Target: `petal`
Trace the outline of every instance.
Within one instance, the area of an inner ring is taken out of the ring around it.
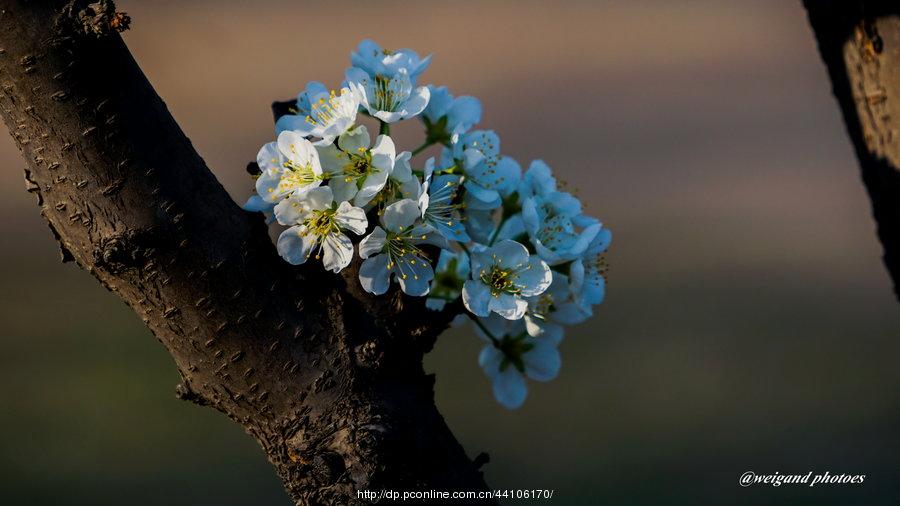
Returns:
[[[338,145],[340,149],[347,153],[356,154],[369,148],[371,140],[367,129],[363,124],[342,134],[338,138]]]
[[[553,208],[556,214],[560,214],[572,217],[581,213],[581,204],[579,200],[568,192],[552,192],[545,197],[545,203]]]
[[[533,196],[522,201],[522,209],[521,214],[525,230],[532,236],[537,235],[542,225],[542,219],[538,212],[538,207],[537,200]]]
[[[589,304],[596,305],[602,303],[605,297],[605,280],[600,274],[595,274],[586,277],[583,287],[582,296],[583,300]]]
[[[333,193],[331,188],[327,186],[321,186],[304,191],[298,196],[310,210],[323,210],[331,207],[333,200]]]
[[[552,282],[552,272],[547,264],[539,258],[535,257],[531,257],[527,261],[519,270],[515,283],[520,288],[522,296],[529,297],[543,293],[549,287]]]
[[[430,264],[426,261],[419,257],[409,258],[408,261],[400,260],[394,270],[401,274],[397,277],[403,292],[412,296],[424,296],[430,291],[430,282],[434,277],[434,273]]]
[[[521,169],[518,163],[510,157],[503,156],[493,168],[494,172],[491,178],[492,184],[489,188],[496,189],[502,196],[507,196],[513,192],[518,186],[521,176]]]
[[[500,374],[500,365],[502,362],[504,357],[503,353],[491,344],[484,346],[479,354],[478,362],[480,367],[484,370],[485,374],[492,380]]]
[[[385,210],[381,219],[382,223],[388,231],[394,232],[398,232],[412,225],[420,215],[420,211],[416,202],[410,199],[402,199],[388,206]]]
[[[449,222],[440,221],[430,222],[441,235],[448,240],[464,243],[469,243],[471,239],[465,228],[463,223],[460,219],[456,219],[446,224]]]
[[[410,71],[411,76],[416,77],[427,69],[431,61],[432,55],[428,55],[419,62],[419,64],[412,69]]]
[[[376,226],[372,232],[360,241],[359,248],[359,254],[361,258],[365,259],[374,254],[382,251],[386,242],[386,232],[381,227]]]
[[[594,239],[591,245],[587,248],[586,254],[595,255],[605,252],[608,248],[611,242],[612,237],[612,233],[608,228],[603,228]]]
[[[499,136],[492,130],[479,130],[471,132],[464,137],[463,142],[466,148],[472,148],[481,151],[485,157],[492,158],[496,158],[499,152],[500,144]]]
[[[297,224],[302,221],[308,212],[301,200],[294,196],[281,200],[274,208],[274,214],[276,219],[279,224],[288,226]]]
[[[292,131],[302,136],[308,136],[313,135],[316,129],[316,126],[307,121],[305,115],[298,115],[288,114],[281,117],[276,121],[275,128],[276,135],[279,135],[283,132],[288,131]]]
[[[390,273],[387,268],[389,260],[388,255],[381,254],[365,260],[360,267],[359,278],[361,285],[365,291],[378,295],[384,294],[388,290],[389,286]]]
[[[461,134],[476,124],[481,121],[482,111],[481,103],[477,98],[469,96],[460,96],[455,99],[448,114],[448,122],[455,127],[454,133]],[[431,100],[434,100],[433,95]]]
[[[426,160],[423,172],[423,181],[429,181],[434,173],[435,167],[435,157],[431,157]]]
[[[337,176],[330,179],[327,187],[330,187],[333,192],[334,198],[339,202],[352,200],[358,191],[358,187],[355,180],[348,181],[342,176]]]
[[[400,194],[402,198],[417,200],[422,193],[422,186],[417,177],[410,177],[407,181],[403,182],[400,187]]]
[[[572,293],[579,293],[582,289],[585,277],[585,271],[584,264],[582,259],[577,259],[570,264],[569,273],[569,285]]]
[[[496,264],[503,268],[509,268],[518,269],[527,265],[529,258],[529,254],[527,248],[523,245],[515,241],[509,240],[504,240],[499,242],[489,250],[490,256]]]
[[[575,325],[583,322],[592,316],[592,311],[589,306],[585,306],[572,302],[567,302],[555,305],[555,311],[552,312],[551,319],[562,324],[569,325]]]
[[[369,113],[378,119],[387,123],[394,123],[403,120],[404,116],[402,112],[394,112],[375,110],[373,112],[372,108],[369,108]]]
[[[311,100],[321,95],[327,95],[328,91],[327,87],[323,83],[316,81],[309,81],[306,86],[304,92],[301,92],[301,94],[305,92],[308,99]],[[299,101],[299,95],[298,97],[298,103]]]
[[[339,228],[353,232],[358,235],[364,234],[368,224],[364,210],[358,207],[354,207],[349,202],[343,201],[338,207],[334,218]]]
[[[531,314],[527,313],[523,318],[526,325],[526,331],[529,335],[533,337],[537,337],[541,336],[544,332],[544,321],[540,318],[534,316]]]
[[[367,88],[372,80],[369,74],[361,68],[355,67],[351,67],[345,71],[345,79],[352,89],[352,85],[356,85],[358,87]]]
[[[493,336],[497,338],[508,335],[516,335],[524,331],[524,327],[521,323],[521,320],[514,321],[508,320],[492,312],[487,318],[479,318],[479,321],[486,330]],[[489,341],[491,339],[485,334],[481,334],[481,330],[479,326],[476,330],[480,336]]]
[[[429,85],[430,98],[428,105],[423,113],[432,123],[436,122],[442,117],[448,114],[454,102],[453,98],[446,86],[441,86],[437,87]]]
[[[403,119],[408,119],[419,115],[426,107],[430,97],[430,93],[427,87],[423,86],[415,89],[403,105]]]
[[[466,196],[466,202],[468,207],[478,210],[488,210],[498,208],[502,202],[499,192],[495,190],[485,188],[468,178],[464,184],[467,191]]]
[[[331,174],[338,174],[343,171],[343,167],[348,161],[348,155],[342,151],[334,144],[327,144],[320,146],[315,146],[319,156],[321,165],[325,171]]]
[[[366,111],[372,114],[372,108],[369,104],[369,92],[366,86],[358,82],[350,81],[348,78],[347,84],[361,106],[366,109]]]
[[[555,344],[547,340],[537,339],[533,348],[527,352],[523,354],[522,358],[527,376],[533,380],[545,382],[553,379],[558,375],[561,365],[561,358]]]
[[[485,154],[481,150],[477,149],[466,149],[463,151],[464,163],[465,168],[469,169],[473,169],[477,167],[485,158]]]
[[[283,158],[275,142],[269,142],[261,147],[256,157],[257,164],[263,173],[273,171],[281,173],[282,168],[281,162]]]
[[[496,297],[492,297],[489,301],[489,309],[492,311],[509,320],[517,320],[523,317],[527,309],[528,305],[525,300],[508,293],[501,293]]]
[[[431,225],[417,225],[411,230],[409,232],[409,236],[413,237],[412,241],[415,244],[426,244],[438,247],[446,250],[450,249],[449,243],[445,237],[438,233],[436,231]]]
[[[304,164],[308,162],[311,156],[310,152],[315,152],[315,148],[312,145],[302,134],[292,131],[283,131],[278,135],[277,142],[279,150],[282,154],[298,164]]]
[[[351,63],[356,67],[370,71],[374,74],[382,69],[376,63],[383,51],[380,45],[369,39],[365,39],[359,43],[356,52],[351,52]]]
[[[529,335],[533,337],[543,339],[556,345],[561,341],[564,335],[564,330],[563,326],[556,323],[549,322],[526,314],[523,319],[526,324],[526,330]]]
[[[563,326],[556,323],[548,322],[544,327],[544,333],[540,338],[556,346],[561,342],[564,336],[565,331]]]
[[[251,195],[242,207],[242,208],[248,211],[255,212],[272,212],[273,208],[271,203],[267,202],[261,197],[258,195]]]
[[[549,166],[542,160],[533,160],[523,177],[518,190],[522,199],[529,198],[535,195],[543,196],[557,190],[557,183]]]
[[[562,251],[565,255],[558,253],[553,249],[547,247],[538,239],[533,240],[533,245],[538,256],[550,265],[557,265],[572,259],[566,253],[566,251]]]
[[[305,263],[317,243],[317,237],[311,234],[305,234],[305,227],[295,226],[282,231],[277,241],[277,249],[281,257],[289,263],[293,265],[299,265]]]
[[[478,252],[473,252],[471,256],[471,271],[476,278],[482,274],[491,264],[491,256],[489,250]]]
[[[378,169],[390,172],[393,168],[394,162],[396,155],[396,149],[393,141],[390,136],[384,135],[379,135],[376,139],[375,144],[370,150],[372,157],[372,165]]]
[[[339,272],[351,262],[353,254],[353,245],[350,239],[344,234],[332,232],[325,237],[323,244],[322,262],[325,269],[335,273]]]
[[[517,213],[507,218],[500,228],[500,230],[497,234],[497,238],[501,239],[511,239],[527,233],[521,213]]]
[[[495,228],[495,223],[492,211],[482,211],[470,209],[466,209],[466,218],[464,225],[468,233],[472,239],[478,242],[486,243],[490,240]]]
[[[472,280],[467,280],[464,284],[462,292],[463,303],[468,310],[475,315],[485,317],[489,315],[489,305],[492,299],[490,292],[487,286],[480,281]]]
[[[492,385],[495,398],[501,405],[508,409],[517,409],[523,404],[527,396],[527,387],[523,377],[511,364],[503,371],[493,378]]]
[[[404,151],[397,155],[390,177],[395,181],[404,182],[408,181],[412,176],[412,172],[410,164],[410,160],[412,155],[410,151]]]
[[[263,171],[257,179],[255,184],[255,188],[259,196],[264,200],[273,204],[292,191],[279,187],[281,176],[281,172],[267,171]]]
[[[375,195],[385,187],[389,174],[388,170],[376,169],[376,172],[369,175],[362,181],[362,186],[354,197],[354,206],[362,207],[368,204]]]
[[[600,224],[599,220],[593,217],[583,214],[577,214],[571,218],[573,224],[577,227],[581,228],[585,228],[589,227],[593,225]]]
[[[602,226],[599,222],[586,228],[579,233],[577,239],[569,248],[566,258],[574,258],[581,255],[590,245],[598,234],[602,231]]]

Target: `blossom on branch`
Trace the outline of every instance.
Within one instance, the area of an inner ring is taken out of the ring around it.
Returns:
[[[521,406],[527,395],[527,380],[548,381],[557,376],[561,362],[558,349],[568,327],[586,321],[605,297],[610,230],[585,212],[581,200],[560,188],[548,163],[533,160],[524,174],[516,160],[500,152],[500,136],[491,129],[472,130],[482,119],[481,101],[471,96],[453,96],[445,86],[418,83],[431,60],[409,49],[389,50],[367,39],[352,52],[344,83],[334,92],[317,80],[306,84],[288,113],[276,121],[276,140],[263,145],[257,157],[256,189],[243,208],[261,213],[282,228],[275,247],[284,260],[296,266],[317,259],[325,270],[337,273],[350,266],[356,249],[361,260],[350,279],[375,297],[391,293],[424,298],[421,311],[458,311],[453,325],[469,320],[485,344],[478,358],[499,404],[512,410]],[[414,118],[424,129],[422,142],[409,146],[391,126]],[[432,145],[440,148],[440,157],[417,157]]]

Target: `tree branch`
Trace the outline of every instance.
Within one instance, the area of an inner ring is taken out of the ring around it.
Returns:
[[[861,167],[863,179],[871,200],[879,237],[884,249],[883,260],[893,280],[895,293],[900,300],[900,135],[897,130],[900,126],[900,3],[886,0],[803,0],[823,58],[828,69],[834,93],[842,110],[845,124]]]
[[[430,318],[421,301],[395,293],[378,299],[361,292],[356,281],[358,261],[340,278],[320,270],[292,268],[277,256],[260,216],[242,211],[226,194],[166,109],[117,34],[128,22],[108,1],[0,1],[0,113],[27,162],[26,187],[37,195],[42,214],[60,243],[64,260],[72,259],[124,300],[142,319],[171,354],[183,378],[178,397],[215,408],[242,425],[261,444],[297,504],[356,504],[356,490],[371,488],[403,488],[485,489],[483,477],[450,432],[433,404],[433,378],[424,375],[421,359],[449,318]]]

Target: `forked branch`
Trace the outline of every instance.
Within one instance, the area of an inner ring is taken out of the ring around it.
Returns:
[[[242,211],[219,184],[167,110],[117,34],[129,21],[108,2],[22,1],[0,0],[0,113],[27,162],[26,180],[59,243],[65,260],[72,259],[125,301],[142,319],[171,354],[183,378],[179,396],[215,408],[239,423],[259,441],[297,504],[349,504],[357,501],[356,490],[377,487],[485,489],[482,476],[449,431],[433,403],[432,379],[423,373],[422,356],[448,321],[428,318],[421,302],[396,294],[376,300],[337,277],[291,267],[279,259],[259,216]],[[355,265],[345,275],[355,277]]]

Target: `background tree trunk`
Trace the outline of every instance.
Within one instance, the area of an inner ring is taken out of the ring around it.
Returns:
[[[258,440],[297,504],[357,504],[357,489],[486,489],[483,477],[445,425],[433,402],[433,379],[423,373],[422,359],[457,308],[428,314],[422,301],[394,292],[376,299],[362,292],[356,280],[359,259],[338,277],[319,268],[292,268],[277,256],[260,215],[245,213],[234,203],[197,154],[131,56],[117,32],[127,26],[127,18],[115,12],[111,1],[0,1],[0,113],[27,162],[25,177],[28,190],[37,194],[42,213],[60,244],[63,260],[73,260],[122,298],[143,320],[174,358],[183,380],[176,390],[180,397],[220,410]]]
[[[834,94],[839,103],[847,129],[861,166],[863,180],[870,196],[879,236],[884,249],[884,262],[893,280],[895,293],[900,299],[900,130],[900,6],[900,2],[888,0],[803,0],[823,58],[828,69]]]

